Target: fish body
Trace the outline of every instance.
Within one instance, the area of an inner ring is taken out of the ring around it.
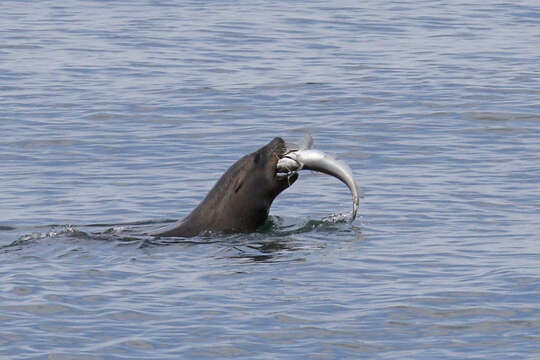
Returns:
[[[337,178],[347,185],[352,194],[353,200],[353,209],[351,221],[355,220],[359,204],[359,191],[351,170],[347,164],[319,150],[311,149],[312,141],[311,139],[305,149],[292,150],[277,162],[277,171],[280,173],[289,174],[301,170],[309,170],[321,172],[333,176]]]

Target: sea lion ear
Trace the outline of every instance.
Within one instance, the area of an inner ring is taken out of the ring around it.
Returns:
[[[234,185],[234,192],[237,193],[243,185],[244,183],[244,178],[242,177],[236,179]]]

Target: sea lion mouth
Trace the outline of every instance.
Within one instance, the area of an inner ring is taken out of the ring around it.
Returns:
[[[286,155],[290,153],[298,150],[298,146],[292,143],[285,142],[282,138],[277,138],[274,140],[277,140],[272,149],[273,159],[272,167],[273,175],[279,180],[291,180],[297,173],[296,171],[299,167],[297,162],[293,160],[286,157]],[[290,164],[290,169],[287,169],[287,164]]]

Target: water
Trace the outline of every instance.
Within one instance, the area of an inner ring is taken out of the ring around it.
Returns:
[[[348,359],[535,359],[540,357],[540,194],[540,9],[535,1],[504,3],[466,2],[329,2],[242,1],[230,2],[87,1],[53,2],[2,1],[0,5],[0,247],[0,354],[3,359]],[[328,176],[306,173],[271,206],[272,226],[257,234],[158,242],[141,234],[188,214],[231,163],[277,136],[298,141],[309,130],[317,148],[349,163],[364,193],[356,222],[322,220],[351,210],[350,192],[342,183]]]

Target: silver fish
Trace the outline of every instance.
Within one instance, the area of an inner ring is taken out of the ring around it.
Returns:
[[[346,184],[352,193],[353,199],[353,209],[351,222],[355,219],[359,204],[359,192],[350,167],[345,163],[330,156],[318,150],[311,149],[312,141],[311,136],[307,143],[306,149],[292,150],[277,162],[277,172],[288,174],[300,170],[311,170],[321,172],[336,177]]]

